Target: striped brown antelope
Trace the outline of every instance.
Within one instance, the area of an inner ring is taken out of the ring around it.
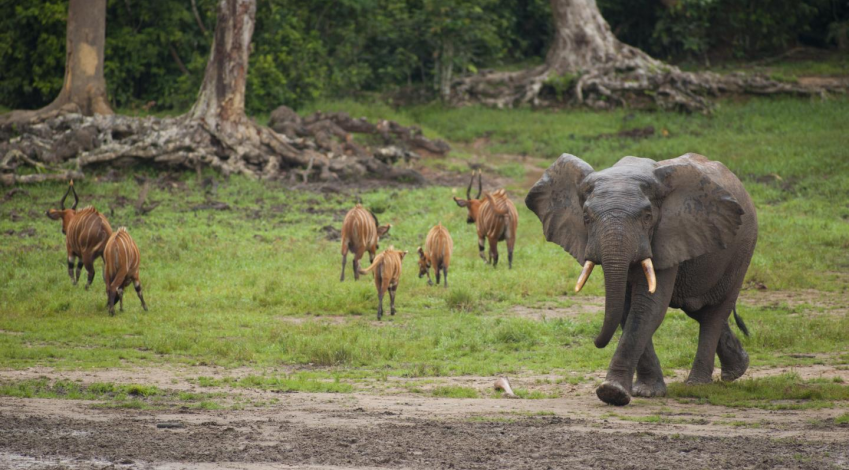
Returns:
[[[369,261],[373,262],[380,237],[386,236],[392,225],[380,226],[376,217],[373,213],[363,208],[361,204],[357,204],[345,217],[341,233],[342,245],[342,269],[340,281],[345,281],[345,269],[349,250],[354,253],[353,268],[355,280],[359,280],[360,270],[360,260],[365,252],[369,251]]]
[[[125,227],[121,227],[112,234],[106,245],[104,253],[104,268],[103,275],[106,286],[108,300],[107,305],[110,315],[114,315],[114,305],[117,298],[120,305],[120,311],[123,311],[123,298],[124,288],[132,282],[144,310],[148,310],[143,297],[139,276],[140,253],[136,244]]]
[[[359,272],[362,274],[373,272],[376,287],[378,292],[379,304],[377,312],[377,319],[381,320],[383,313],[383,298],[388,289],[390,296],[390,314],[394,316],[396,312],[395,305],[395,295],[401,275],[402,267],[402,261],[408,252],[396,250],[391,245],[388,249],[378,254],[369,267]]]
[[[439,223],[430,230],[426,238],[425,246],[427,253],[423,251],[422,247],[418,247],[419,261],[419,279],[427,275],[428,279],[428,285],[433,285],[430,276],[429,268],[433,267],[437,286],[440,281],[440,271],[444,276],[444,288],[448,287],[447,273],[453,248],[453,241],[448,230]]]
[[[112,234],[111,226],[105,216],[90,206],[78,211],[76,210],[79,200],[71,180],[68,190],[60,202],[61,210],[49,209],[46,215],[53,220],[62,220],[62,233],[66,235],[68,273],[75,286],[78,282],[82,269],[84,265],[89,276],[84,289],[89,288],[93,281],[95,273],[94,268],[94,262],[97,258],[101,257],[107,241]],[[74,205],[69,209],[65,209],[65,201],[72,191],[74,198]],[[76,273],[74,274],[74,259],[77,259]]]
[[[467,190],[467,199],[453,198],[460,207],[466,207],[468,211],[467,224],[476,223],[480,258],[488,263],[492,263],[493,267],[497,266],[498,259],[497,242],[506,241],[508,252],[508,267],[512,269],[512,263],[518,220],[518,214],[514,205],[502,188],[492,193],[487,193],[485,198],[481,200],[482,186],[482,177],[478,169],[478,195],[472,199],[470,192],[475,179],[473,174]],[[489,260],[484,255],[484,243],[485,239],[489,241]]]

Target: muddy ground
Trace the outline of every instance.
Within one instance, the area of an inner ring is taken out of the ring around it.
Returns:
[[[358,383],[353,394],[285,393],[253,389],[199,386],[198,377],[226,378],[256,374],[258,370],[168,366],[164,368],[67,371],[39,368],[0,371],[0,383],[44,377],[90,383],[99,382],[148,384],[174,392],[221,393],[219,410],[190,408],[178,402],[140,410],[105,407],[94,401],[0,397],[0,469],[150,469],[385,468],[455,468],[459,469],[558,468],[628,469],[751,468],[849,468],[849,424],[838,424],[834,419],[848,412],[846,407],[779,411],[733,408],[681,402],[670,398],[637,399],[623,409],[605,405],[595,397],[594,389],[605,373],[581,374],[581,380],[556,382],[564,375],[521,375],[510,378],[513,387],[550,394],[555,388],[563,397],[554,399],[508,399],[490,391],[495,377],[400,378]],[[526,309],[512,313],[543,318],[570,315],[599,308],[598,299],[588,298],[584,304],[563,309]],[[805,379],[838,377],[849,383],[849,367],[814,365],[791,369]],[[475,388],[485,399],[454,399],[432,397],[429,390],[446,384]],[[750,292],[748,302],[808,302],[807,292],[780,297]],[[761,377],[786,372],[789,368],[760,368],[754,363],[746,377]],[[676,371],[670,382],[684,380],[687,371]]]

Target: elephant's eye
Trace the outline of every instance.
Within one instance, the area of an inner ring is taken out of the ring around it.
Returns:
[[[644,212],[643,218],[646,223],[651,223],[652,219],[652,213],[649,209],[649,211]]]
[[[591,220],[589,215],[586,211],[585,213],[584,211],[583,218],[585,225],[589,225]]]

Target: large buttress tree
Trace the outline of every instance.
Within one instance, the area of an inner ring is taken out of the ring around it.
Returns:
[[[708,97],[722,92],[763,94],[776,93],[819,94],[823,91],[777,82],[758,76],[733,75],[723,76],[713,73],[689,73],[651,57],[643,51],[623,43],[616,38],[601,14],[595,0],[550,0],[555,32],[544,65],[517,72],[486,72],[459,80],[454,84],[452,101],[458,104],[476,102],[501,107],[508,107],[525,103],[542,104],[551,99],[542,93],[547,83],[566,92],[574,102],[600,108],[615,106],[652,104],[662,108],[692,111],[707,111],[712,107]]]
[[[88,116],[95,114],[113,114],[107,99],[106,83],[104,77],[104,54],[106,23],[106,0],[69,0],[66,33],[66,55],[64,81],[59,95],[48,105],[38,110],[30,111],[16,111],[0,117],[0,121],[14,122],[27,121],[41,117],[55,116],[60,113],[76,113]]]

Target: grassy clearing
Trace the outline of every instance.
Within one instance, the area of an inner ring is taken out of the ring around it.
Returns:
[[[827,380],[804,380],[796,374],[790,373],[778,376],[754,379],[743,379],[731,383],[717,382],[707,385],[692,386],[683,384],[671,384],[668,391],[670,397],[681,399],[694,399],[699,402],[731,407],[768,409],[772,410],[821,408],[833,406],[835,402],[846,403],[849,399],[849,387]]]
[[[102,406],[120,408],[131,408],[135,409],[164,407],[174,402],[178,402],[182,406],[207,409],[214,409],[220,407],[213,399],[221,394],[176,392],[164,390],[154,386],[135,384],[126,384],[100,383],[83,384],[68,380],[51,380],[46,378],[28,380],[0,382],[0,396],[23,398],[41,398],[103,401]]]
[[[127,293],[125,312],[106,316],[104,288],[98,276],[90,292],[69,283],[64,263],[64,241],[59,224],[42,216],[63,195],[63,185],[36,185],[0,205],[0,367],[19,368],[41,365],[65,368],[152,366],[166,363],[255,367],[304,366],[317,372],[251,378],[228,384],[280,390],[347,392],[356,380],[393,376],[414,377],[596,371],[606,367],[613,350],[597,350],[591,343],[601,324],[600,315],[538,320],[510,316],[510,307],[549,304],[566,307],[576,300],[570,291],[580,267],[558,247],[543,241],[539,222],[521,203],[527,167],[542,168],[564,150],[580,156],[600,169],[629,154],[663,159],[693,150],[723,161],[742,178],[758,205],[761,235],[748,279],[775,289],[845,290],[849,259],[849,169],[848,100],[838,98],[827,102],[783,99],[723,103],[714,117],[619,111],[607,112],[458,109],[424,106],[397,110],[381,105],[346,102],[320,103],[315,108],[421,124],[427,135],[458,141],[456,154],[444,163],[462,170],[470,160],[499,162],[494,153],[528,154],[492,170],[507,179],[520,212],[519,237],[513,270],[489,268],[478,259],[473,227],[465,223],[466,213],[450,199],[466,188],[383,189],[359,193],[365,205],[374,209],[381,222],[394,224],[389,237],[380,245],[416,250],[430,227],[439,221],[449,228],[455,240],[450,289],[431,288],[415,276],[415,257],[408,257],[398,296],[399,315],[374,322],[376,300],[372,281],[362,281],[339,283],[339,242],[326,240],[322,226],[338,226],[357,196],[351,193],[325,194],[289,190],[281,184],[255,182],[236,177],[222,183],[212,196],[188,174],[172,185],[152,188],[149,198],[162,204],[146,216],[137,216],[131,206],[140,189],[131,177],[115,182],[78,181],[83,206],[93,204],[108,215],[114,227],[126,224],[142,251],[142,280],[151,312],[144,314],[132,292]],[[849,365],[849,355],[833,355],[836,345],[849,343],[849,320],[846,316],[808,315],[813,306],[756,307],[743,304],[738,308],[755,335],[742,339],[755,365],[795,365],[821,361]],[[664,368],[689,368],[696,349],[697,325],[679,311],[671,311],[654,338]],[[653,125],[658,132],[648,139],[596,138],[600,134]],[[604,277],[597,272],[580,295],[602,295]],[[229,211],[192,210],[210,198],[230,204]],[[489,143],[480,151],[464,144],[485,136]],[[817,360],[789,356],[800,353],[823,353]]]

